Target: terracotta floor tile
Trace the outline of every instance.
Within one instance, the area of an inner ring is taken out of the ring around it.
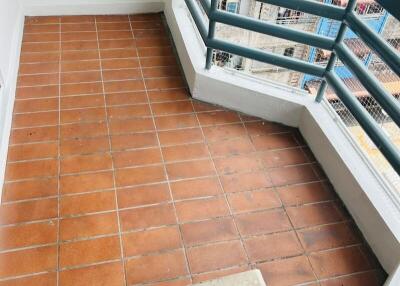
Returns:
[[[58,127],[56,126],[52,126],[48,127],[38,127],[28,128],[13,130],[11,131],[10,140],[10,144],[16,144],[29,143],[47,141],[57,140],[58,138]]]
[[[370,272],[366,272],[358,274],[354,274],[350,276],[340,277],[341,278],[336,278],[321,282],[321,286],[339,286],[343,285],[362,286],[379,286],[384,284],[384,275],[381,274],[376,271],[372,271]]]
[[[198,118],[200,123],[202,126],[223,124],[240,122],[240,119],[237,113],[230,111],[213,111],[215,112],[200,113],[198,114]]]
[[[15,114],[13,117],[13,128],[22,128],[39,126],[54,125],[58,125],[58,120],[59,114],[60,113],[51,111],[49,112],[30,113],[28,114]]]
[[[24,32],[25,33],[44,33],[59,32],[60,30],[60,25],[56,24],[45,24],[41,25],[29,25],[25,27]]]
[[[95,82],[93,83],[85,83],[69,84],[61,85],[61,96],[81,95],[92,94],[98,94],[102,92],[102,84],[99,82]]]
[[[325,278],[342,275],[354,273],[363,271],[370,270],[372,267],[369,262],[360,250],[358,246],[352,247],[339,249],[316,253],[310,254],[310,261],[316,274],[320,278]]]
[[[99,71],[85,71],[83,72],[62,73],[61,76],[61,84],[75,83],[94,82],[101,81],[101,72]]]
[[[204,135],[208,141],[212,142],[216,141],[220,141],[232,138],[242,137],[247,136],[246,131],[241,123],[236,123],[238,124],[221,125],[205,127],[203,127]]]
[[[160,144],[165,146],[170,145],[185,144],[189,143],[202,142],[203,140],[203,136],[200,128],[191,128],[189,129],[175,130],[167,131],[163,131],[158,133],[160,142]]]
[[[314,171],[311,165],[298,165],[300,166],[295,166],[273,169],[269,171],[272,181],[275,186],[281,186],[285,185],[305,183],[314,181],[318,180],[317,176]]]
[[[46,33],[42,34],[38,33],[40,34],[24,34],[23,38],[23,42],[59,42],[60,40],[60,33]]]
[[[103,72],[103,77],[104,81],[121,80],[141,79],[141,70],[138,68],[135,69],[131,69],[115,70],[107,70]]]
[[[119,30],[117,31],[98,31],[98,36],[99,40],[120,39],[132,39],[133,37],[132,32],[130,31]]]
[[[255,147],[258,151],[269,150],[280,149],[294,147],[298,146],[298,144],[291,133],[286,133],[282,134],[277,134],[265,135],[254,137],[252,137],[252,140]]]
[[[102,121],[106,119],[106,113],[104,108],[100,107],[98,108],[87,108],[83,109],[65,110],[61,111],[60,119],[61,123],[61,124],[72,123],[84,122],[97,121]]]
[[[166,147],[162,148],[163,157],[166,162],[180,161],[207,158],[209,157],[208,149],[206,144],[202,143],[197,143],[195,144],[191,144],[175,146]]]
[[[151,116],[151,113],[149,105],[145,104],[146,105],[143,104],[139,105],[132,105],[126,106],[112,107],[108,108],[108,115],[112,120],[113,118],[120,119],[134,117],[138,117]],[[141,92],[137,93],[141,96]],[[147,100],[143,99],[144,103]],[[129,94],[122,94],[124,96]]]
[[[342,213],[338,208],[336,204],[332,202],[324,203],[294,207],[287,208],[287,212],[293,224],[296,228],[307,227],[336,222],[343,221],[345,218]]]
[[[285,232],[283,233],[272,234],[270,235],[253,237],[245,240],[244,243],[245,248],[249,256],[250,262],[257,262],[276,259],[279,258],[283,258],[300,255],[304,252],[294,232]]]
[[[214,196],[220,194],[222,194],[222,190],[220,186],[219,182],[217,178],[200,178],[198,179],[192,179],[173,182],[170,183],[172,193],[175,200],[195,198],[198,197]]]
[[[112,154],[114,162],[114,168],[120,168],[138,166],[154,164],[158,164],[162,163],[162,156],[159,148],[151,148],[147,149],[142,149],[138,150],[126,151],[116,152]]]
[[[101,49],[128,49],[126,48],[134,49],[136,48],[136,44],[135,40],[131,39],[121,39],[117,40],[103,40],[99,41],[100,50]],[[135,60],[134,61],[130,61],[130,63],[125,63],[125,64],[121,61],[115,61],[103,62],[105,67],[108,69],[129,68],[134,68],[138,67],[138,62],[139,61]]]
[[[103,154],[85,155],[69,156],[61,159],[60,163],[61,165],[60,170],[61,174],[75,173],[91,171],[107,170],[112,168],[112,162],[111,155],[107,153],[101,153]]]
[[[276,193],[270,190],[258,190],[254,191],[236,193],[232,193],[228,194],[228,200],[231,207],[233,213],[240,213],[260,210],[265,209],[276,208],[281,207],[281,203]]]
[[[305,249],[310,252],[340,247],[354,244],[361,243],[361,240],[357,230],[352,224],[348,223],[340,223],[338,224],[321,226],[309,229],[303,229],[298,231],[299,237]]]
[[[62,62],[61,65],[61,72],[68,72],[81,71],[100,70],[100,61],[98,60],[92,60],[88,61],[80,61]]]
[[[255,190],[259,189],[268,188],[273,186],[270,180],[267,175],[263,172],[251,172],[253,173],[234,174],[221,176],[221,182],[225,192],[231,193],[234,192],[238,192]]]
[[[137,47],[154,47],[167,46],[171,45],[171,41],[166,37],[163,37],[161,34],[159,37],[147,38],[142,38],[136,39],[137,45]]]
[[[60,194],[67,194],[87,192],[109,189],[113,187],[113,176],[112,171],[101,172],[88,174],[83,174],[62,176],[60,179]]]
[[[19,74],[22,75],[32,74],[43,73],[54,73],[59,72],[59,63],[40,63],[36,64],[20,64],[19,70]],[[59,45],[59,43],[56,44]]]
[[[44,158],[52,158],[57,157],[58,153],[58,147],[57,143],[54,142],[50,143],[38,143],[32,144],[18,145],[10,146],[8,152],[8,158],[7,158],[9,162],[16,161],[24,160],[28,160]]]
[[[166,169],[169,177],[172,180],[176,180],[181,179],[215,175],[215,171],[213,166],[212,161],[207,159],[208,160],[203,160],[191,161],[185,162],[173,163],[166,165]]]
[[[5,253],[0,254],[0,277],[3,278],[22,275],[27,274],[38,272],[51,271],[55,270],[57,266],[57,249],[54,245],[49,247],[44,247]]]
[[[97,41],[92,41],[94,40],[90,41],[77,41],[61,42],[61,49],[66,51],[69,50],[97,50]]]
[[[186,201],[179,202],[175,203],[178,220],[181,222],[186,222],[199,220],[208,219],[229,215],[229,209],[224,197],[212,197],[214,198],[201,199]]]
[[[55,42],[41,43],[28,43],[24,42],[22,45],[21,50],[22,53],[35,52],[57,52],[60,50],[60,46],[59,43]]]
[[[217,170],[219,174],[229,174],[239,172],[248,172],[259,171],[263,169],[263,166],[257,155],[249,154],[251,155],[243,155],[227,157],[219,158],[215,158],[214,160]]]
[[[193,284],[194,283],[200,283],[206,281],[212,280],[239,273],[251,270],[249,266],[247,265],[241,265],[243,266],[238,266],[236,267],[219,270],[204,273],[192,275]]]
[[[195,114],[183,114],[179,115],[172,115],[155,117],[155,121],[157,128],[157,130],[163,130],[178,129],[187,128],[198,127],[199,125]]]
[[[150,147],[154,147],[158,146],[157,136],[154,132],[151,132],[147,133],[128,134],[118,135],[113,135],[111,136],[111,140],[112,150],[115,151],[119,151],[128,149],[139,148]]]
[[[112,93],[106,94],[106,98],[107,106],[119,105],[132,104],[136,104],[147,103],[147,97],[145,92],[141,91],[137,92],[130,92],[116,93]]]
[[[171,47],[169,46],[165,47],[142,47],[138,48],[138,52],[140,57],[145,57],[164,56],[169,56],[173,55],[173,51]]]
[[[193,100],[193,102],[194,110],[197,112],[205,112],[218,111],[222,111],[226,110],[222,107],[214,104],[209,104],[209,103],[198,100]]]
[[[58,98],[45,98],[43,99],[34,99],[20,100],[16,100],[14,104],[14,113],[32,112],[43,111],[57,110],[58,108]]]
[[[230,156],[250,153],[251,152],[253,151],[253,147],[251,142],[249,138],[243,137],[239,137],[239,138],[211,143],[209,145],[211,154],[214,156]]]
[[[119,238],[118,236],[114,236],[110,237],[106,237],[89,240],[75,242],[65,243],[60,246],[60,267],[63,268],[106,261],[117,259],[121,257],[121,252]]]
[[[150,90],[166,89],[175,88],[181,88],[185,87],[185,84],[181,77],[170,77],[166,78],[157,78],[145,79],[145,84],[147,89]]]
[[[185,224],[181,226],[183,239],[186,246],[192,246],[214,242],[237,239],[239,234],[236,229],[234,222],[232,218],[219,218],[221,219],[216,219],[198,222]]]
[[[242,264],[247,262],[246,256],[243,247],[239,241],[231,241],[216,244],[201,246],[193,248],[188,249],[187,254],[191,271],[193,273],[199,273],[211,271],[229,267]]]
[[[264,234],[272,233],[282,231],[290,230],[291,226],[288,218],[283,210],[274,210],[272,211],[265,211],[261,212],[244,214],[236,216],[235,219],[240,233],[244,236]]]
[[[0,282],[0,286],[17,286],[21,285],[28,286],[34,286],[38,285],[45,286],[52,286],[56,285],[57,275],[54,271],[53,273],[40,274],[40,275],[29,276],[25,278],[13,279]]]
[[[58,52],[50,52],[46,53],[21,53],[20,60],[21,63],[39,63],[56,62],[58,61],[60,57],[60,53]]]
[[[47,86],[27,87],[18,87],[16,91],[16,98],[19,99],[30,99],[48,97],[57,97],[59,94],[59,87],[56,85],[50,85],[52,86]]]
[[[175,250],[177,251],[170,252],[154,255],[138,257],[127,261],[126,264],[127,282],[130,284],[136,284],[148,282],[153,282],[170,279],[176,278],[187,274],[187,268],[185,264],[185,258],[182,250]]]
[[[162,251],[176,249],[182,247],[181,242],[179,228],[175,226],[169,227],[164,227],[156,229],[143,231],[124,234],[123,237],[124,253],[125,257],[135,256],[140,255]]]
[[[96,107],[100,107],[104,106],[104,99],[103,95],[85,95],[83,96],[79,96],[63,97],[60,99],[60,103],[61,109],[70,108],[81,108]]]
[[[139,167],[126,169],[122,169],[116,170],[116,184],[118,187],[131,186],[145,184],[156,183],[164,181],[166,179],[164,169],[162,166],[148,166],[144,167]]]
[[[153,113],[156,115],[178,114],[181,113],[192,113],[193,109],[191,101],[181,101],[179,102],[174,102],[156,103],[152,104]]]
[[[12,226],[4,227],[0,228],[0,250],[7,250],[31,246],[38,245],[48,244],[57,242],[57,230],[58,228],[57,221],[50,221],[48,222],[27,224],[23,225]]]
[[[81,238],[86,238],[94,236],[118,233],[118,225],[117,216],[115,212],[112,213],[108,213],[71,218],[62,219],[60,222],[60,240],[64,241],[67,240],[71,240]]]
[[[316,183],[310,183],[299,185],[284,187],[278,190],[279,195],[284,205],[290,206],[293,205],[299,205],[308,203],[312,203],[325,201],[334,199],[335,195],[333,191],[325,184],[318,182]]]
[[[247,130],[249,134],[253,136],[260,135],[264,135],[274,133],[287,132],[292,130],[293,128],[285,126],[282,125],[277,123],[264,121],[257,120],[256,122],[246,122],[245,125]]]
[[[124,69],[134,69],[139,67],[139,61],[135,58],[124,59],[120,59],[116,58],[118,59],[102,59],[101,62],[101,66],[103,69],[103,71],[107,70]],[[117,88],[114,83],[113,87],[114,89],[118,89]],[[115,40],[112,41],[115,42]]]
[[[144,90],[145,88],[144,84],[142,80],[125,80],[127,81],[108,82],[104,82],[105,92],[109,93],[113,92],[117,92],[134,91]]]
[[[60,216],[80,215],[90,213],[105,211],[113,210],[116,208],[115,201],[115,196],[114,191],[106,191],[104,192],[98,192],[80,195],[69,196],[65,196],[60,199]]]
[[[141,61],[141,65],[143,68],[152,67],[159,67],[172,66],[176,66],[177,63],[175,57],[171,56],[169,57],[165,56],[167,57],[155,57],[145,58],[141,58],[140,63]],[[135,37],[140,37],[140,34],[139,36],[136,32]],[[149,36],[149,34],[146,30],[146,32],[143,32]]]
[[[126,49],[122,48],[113,49],[101,50],[100,51],[100,55],[102,59],[108,59],[127,58],[135,58],[137,57],[137,53],[135,49],[130,48]],[[115,70],[117,77],[116,75],[115,79],[124,79],[122,78],[118,78],[118,74],[123,74],[125,73],[122,69],[120,72],[116,71]],[[104,71],[103,74],[103,78],[109,80],[110,78],[108,77],[109,73],[106,77]],[[124,78],[129,79],[137,78],[139,77],[126,77]],[[139,75],[140,75],[140,71],[137,71],[133,73]]]
[[[257,266],[261,271],[265,282],[272,286],[286,286],[299,284],[307,282],[315,281],[316,279],[313,273],[313,271],[306,257],[304,256],[297,257],[280,260],[272,261],[257,265]]]
[[[97,39],[97,33],[95,32],[65,32],[61,34],[61,41],[75,41],[90,40],[92,41]]]
[[[44,75],[43,74],[33,75],[20,75],[18,78],[17,86],[35,86],[50,85],[59,84],[59,75],[56,73],[52,74],[48,74]]]
[[[109,125],[111,134],[133,133],[138,132],[154,131],[155,128],[153,122],[151,118],[132,118],[130,119],[114,119],[110,121]]]
[[[111,263],[103,264],[83,268],[67,270],[60,272],[60,286],[92,286],[99,285],[116,286],[120,286],[124,285],[124,272],[122,263],[118,262]]]
[[[96,137],[94,138],[83,138],[69,139],[60,141],[60,156],[75,155],[85,155],[100,152],[105,152],[110,150],[109,137]]]
[[[97,29],[101,31],[112,30],[110,31],[121,30],[130,30],[131,28],[129,22],[125,21],[123,22],[101,22],[97,23]]]
[[[2,200],[3,202],[7,202],[21,200],[53,196],[57,195],[58,191],[58,187],[57,178],[47,178],[37,179],[37,178],[32,180],[15,182],[5,183],[3,187]]]
[[[269,151],[265,152],[260,155],[264,164],[267,168],[278,167],[292,165],[304,164],[310,161],[309,160],[301,148],[295,148],[291,149],[279,150]]]
[[[117,195],[118,193],[118,204],[119,208],[123,208],[134,207],[153,204],[168,202],[171,200],[169,189],[167,184],[156,184],[154,185],[143,186],[123,189],[118,190]]]
[[[148,95],[151,102],[164,102],[182,100],[187,100],[189,94],[187,90],[182,88],[178,88],[180,89],[161,90],[155,91],[156,90],[150,91],[149,90]],[[147,39],[143,39],[144,40],[151,40],[151,38]],[[142,39],[137,40],[139,41]]]
[[[92,60],[97,59],[99,58],[99,54],[98,51],[94,50],[87,50],[83,51],[62,51],[61,56],[61,60],[64,61],[73,61]]]
[[[174,67],[173,66],[169,67],[165,67],[147,68],[143,69],[143,77],[146,78],[153,78],[160,77],[158,78],[167,77],[177,77],[181,75],[181,74],[180,70],[178,66]],[[177,109],[171,106],[172,109],[175,110]],[[190,110],[193,111],[193,110],[194,109]]]
[[[162,282],[159,282],[147,284],[150,286],[187,286],[192,285],[191,280],[188,278],[177,278],[179,279]]]
[[[100,136],[106,136],[107,134],[107,126],[105,122],[97,122],[93,123],[76,123],[72,124],[62,125],[61,128],[60,134],[62,139],[77,138],[84,138]]]
[[[99,15],[101,16],[96,15],[96,23],[104,23],[121,22],[127,22],[129,21],[129,17],[126,15]]]
[[[57,217],[57,199],[42,199],[44,200],[39,200],[2,205],[0,207],[0,223],[1,225],[32,221],[49,219]]]
[[[174,210],[172,204],[164,204],[162,205],[152,206],[120,211],[121,226],[124,231],[128,230],[141,229],[152,227],[162,226],[167,225],[176,224],[176,220]]]
[[[95,27],[94,23],[78,23],[80,24],[74,23],[70,23],[72,24],[67,23],[63,23],[61,26],[61,31],[64,32],[83,31],[95,31],[96,29],[96,25]]]

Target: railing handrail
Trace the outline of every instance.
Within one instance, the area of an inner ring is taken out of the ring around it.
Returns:
[[[364,130],[400,176],[400,152],[390,139],[336,74],[333,70],[337,57],[348,67],[366,89],[375,99],[393,120],[398,127],[400,127],[400,104],[384,87],[379,81],[346,46],[343,42],[344,36],[348,27],[352,29],[369,47],[379,55],[382,59],[396,74],[400,76],[400,57],[397,51],[385,41],[365,23],[358,18],[354,11],[356,4],[356,0],[349,0],[346,8],[339,7],[329,4],[308,0],[256,0],[261,2],[275,5],[339,21],[342,23],[336,39],[298,30],[232,13],[217,10],[217,0],[199,0],[203,9],[209,18],[209,24],[208,29],[205,23],[200,8],[194,0],[185,0],[207,49],[206,68],[210,69],[214,49],[222,51],[307,74],[321,78],[322,82],[316,98],[317,103],[321,101],[327,88],[328,83],[333,89]],[[214,38],[215,28],[217,22],[268,35],[332,51],[331,56],[326,67],[300,60]],[[395,0],[377,0],[383,7],[392,12],[393,16],[400,20],[400,8],[394,4]]]

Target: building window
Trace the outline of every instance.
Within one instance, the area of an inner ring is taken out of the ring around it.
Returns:
[[[286,48],[284,51],[284,54],[282,55],[289,57],[293,57],[295,48],[293,47],[288,47],[290,48]]]
[[[293,24],[298,23],[300,19],[304,16],[304,13],[300,12],[300,11],[288,9],[281,7],[280,7],[278,11],[277,22],[277,24]]]
[[[356,6],[355,10],[359,15],[372,16],[381,15],[384,11],[383,7],[381,6],[377,3],[369,1],[359,1]],[[345,0],[332,0],[333,5],[345,7],[349,1]]]
[[[239,7],[239,1],[231,0],[223,0],[219,2],[219,9],[229,12],[234,13],[238,13]]]

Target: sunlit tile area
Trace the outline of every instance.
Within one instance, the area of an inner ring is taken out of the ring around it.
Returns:
[[[80,286],[99,285],[109,286],[132,285],[182,286],[256,268],[260,269],[267,285],[374,286],[382,285],[386,275],[364,241],[354,222],[344,208],[298,130],[196,101],[190,98],[161,14],[148,15],[36,17],[26,19],[5,182],[0,213],[0,285]]]

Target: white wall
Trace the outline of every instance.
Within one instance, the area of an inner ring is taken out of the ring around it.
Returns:
[[[0,0],[0,67],[1,75],[4,81],[4,85],[0,91],[0,171],[0,184],[2,185],[3,181],[8,147],[8,143],[11,124],[12,111],[14,102],[20,50],[22,38],[23,24],[24,18],[20,8],[20,4],[18,0]]]

